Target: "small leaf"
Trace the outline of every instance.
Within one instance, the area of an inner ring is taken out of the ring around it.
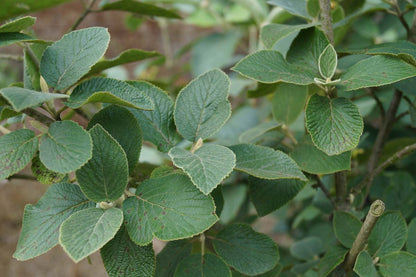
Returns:
[[[412,235],[415,234],[416,234],[416,218],[412,219],[408,226],[408,236],[406,244],[406,250],[411,253],[415,255],[416,253],[416,236]]]
[[[214,69],[203,74],[193,80],[185,87],[180,92],[176,100],[174,112],[174,117],[177,128],[180,134],[190,141],[195,142],[200,138],[205,139],[216,133],[227,121],[231,114],[231,105],[227,98],[229,93],[230,83],[228,76],[223,72],[217,69]]]
[[[9,32],[19,32],[35,24],[36,20],[36,18],[31,16],[24,16],[26,17],[19,18],[6,23],[0,26],[0,33]]]
[[[372,256],[377,257],[382,257],[392,252],[401,250],[404,245],[406,241],[407,235],[407,227],[406,222],[399,212],[387,212],[382,215],[377,222],[368,240],[368,251]]]
[[[27,260],[38,256],[48,251],[58,244],[59,232],[60,225],[72,214],[78,211],[95,206],[95,204],[89,201],[83,194],[77,185],[68,183],[58,183],[51,186],[41,198],[36,205],[29,204],[25,206],[23,221],[23,225],[16,251],[12,256],[19,260]]]
[[[321,54],[318,61],[319,69],[320,74],[325,80],[330,79],[334,76],[337,66],[337,54],[332,44],[328,44],[328,45]]]
[[[361,251],[358,256],[355,263],[353,271],[356,273],[361,277],[377,277],[378,275],[375,267],[373,263],[373,260],[370,254],[366,251]]]
[[[145,181],[137,188],[135,197],[130,197],[123,202],[123,210],[127,229],[131,238],[136,244],[145,245],[151,242],[154,237],[163,240],[172,240],[190,237],[200,233],[211,227],[218,219],[215,213],[215,207],[212,198],[201,193],[192,183],[186,175],[182,174],[172,174],[162,177],[149,179]]]
[[[152,245],[144,246],[138,246],[131,240],[124,226],[122,226],[114,238],[105,245],[101,250],[101,256],[106,270],[110,277],[126,276],[133,277],[150,277],[154,276],[155,268],[155,256]]]
[[[249,194],[259,216],[264,216],[282,207],[290,201],[305,187],[306,183],[302,181],[294,179],[283,179],[271,180],[261,179],[250,177],[249,180],[249,185],[250,189]]]
[[[274,268],[278,261],[279,257],[278,247],[271,238],[264,234],[255,232],[249,225],[241,224],[234,224],[228,226],[217,234],[217,239],[213,240],[213,245],[216,252],[220,257],[224,259],[226,263],[238,271],[244,274],[253,275],[264,273]]]
[[[15,111],[11,108],[6,106],[0,106],[0,121],[2,121],[6,119],[21,115],[21,113]]]
[[[132,173],[138,162],[142,144],[142,134],[140,126],[137,120],[131,112],[125,108],[115,105],[111,105],[96,113],[90,121],[88,125],[88,129],[91,129],[94,125],[99,124],[118,142],[125,152],[128,162],[129,172]]]
[[[274,117],[277,122],[282,122],[288,125],[294,122],[299,116],[303,110],[305,106],[306,102],[308,98],[308,86],[301,86],[290,84],[286,84],[284,83],[279,85],[276,92],[274,94],[272,104],[273,104],[273,108],[272,112]]]
[[[123,193],[126,188],[128,181],[128,165],[126,156],[121,146],[101,125],[97,124],[89,132],[93,142],[92,158],[86,164],[76,171],[76,176],[82,191],[87,197],[95,202],[109,201],[113,201],[119,198]]]
[[[72,260],[76,263],[103,247],[103,246],[115,236],[121,225],[123,220],[123,214],[121,210],[117,208],[112,208],[105,210],[97,208],[89,208],[75,213],[65,220],[61,226],[59,238],[59,243]]]
[[[236,154],[236,165],[234,169],[245,172],[256,177],[267,179],[289,179],[293,178],[303,180],[307,180],[297,165],[289,156],[282,152],[271,148],[249,144],[240,144],[229,147]]]
[[[153,5],[146,3],[139,2],[131,0],[122,0],[114,2],[105,4],[100,8],[105,11],[111,10],[115,10],[131,12],[143,15],[152,16],[157,16],[169,18],[174,18],[179,19],[182,17],[175,12],[170,10],[169,10]]]
[[[363,130],[363,120],[356,105],[355,105],[348,99],[340,97],[332,99],[315,94],[309,100],[306,111],[306,126],[311,136],[313,142],[317,147],[330,156],[339,154],[353,149],[357,146]]]
[[[201,190],[204,194],[208,194],[231,173],[235,165],[236,158],[233,152],[229,149],[223,146],[211,144],[213,145],[205,145],[199,148],[193,153],[187,151],[178,147],[174,147],[169,151],[169,155],[176,166],[184,170],[196,187]]]
[[[265,46],[270,49],[272,49],[275,44],[280,40],[303,29],[306,29],[314,26],[318,24],[315,23],[311,23],[313,24],[299,24],[295,25],[275,24],[269,24],[262,27],[260,34],[260,38]]]
[[[387,277],[393,276],[408,277],[413,277],[416,271],[416,256],[407,252],[401,251],[399,252],[392,253],[381,258],[379,264],[379,270],[382,276]]]
[[[321,253],[325,252],[322,241],[319,238],[315,237],[308,237],[297,241],[291,245],[290,250],[290,254],[298,259],[306,261],[314,260],[314,259],[318,258]]]
[[[196,253],[184,258],[177,268],[174,275],[176,277],[187,277],[185,276],[194,277],[230,277],[232,276],[229,268],[224,262],[224,261],[217,256],[213,254],[209,253],[202,255],[200,253]]]
[[[111,103],[139,109],[153,110],[154,106],[152,100],[142,91],[122,81],[114,79],[98,77],[87,80],[76,87],[65,104],[72,108],[78,108],[88,103],[100,102],[105,103]]]
[[[343,245],[348,248],[351,248],[354,241],[358,234],[360,230],[362,225],[361,221],[351,214],[346,212],[341,211],[337,211],[334,213],[333,226],[334,232],[336,237],[341,243]]]
[[[283,124],[271,121],[269,122],[265,122],[258,125],[242,133],[239,137],[239,142],[244,143],[248,143],[252,142],[253,143],[260,137],[266,133],[275,129],[276,129],[282,125]]]
[[[72,121],[59,121],[51,124],[47,134],[43,135],[41,139],[41,143],[39,148],[40,152],[40,160],[50,170],[60,173],[68,173],[77,170],[89,160],[92,156],[92,143],[90,135],[80,126],[76,123]]]
[[[104,54],[108,46],[110,36],[106,28],[100,27],[93,27],[71,32],[65,35],[59,40],[46,49],[42,57],[40,64],[40,70],[41,74],[48,84],[58,90],[62,90],[67,88],[75,83],[90,70],[91,66],[95,64]]]
[[[172,277],[179,263],[191,254],[192,245],[189,241],[185,240],[179,240],[177,241],[172,241],[168,242],[161,252],[157,255],[156,266],[156,270],[155,277]]]
[[[343,262],[348,252],[348,249],[338,245],[332,247],[326,252],[324,256],[320,261],[319,265],[318,266],[318,276],[320,276],[324,277],[329,275],[337,266]]]
[[[26,129],[20,129],[7,134],[0,137],[0,181],[18,172],[24,168],[31,160],[35,154],[38,148],[38,140],[33,131]]]
[[[36,178],[39,183],[45,184],[52,185],[50,184],[56,183],[62,180],[66,175],[67,174],[57,173],[48,169],[45,165],[43,165],[39,158],[39,156],[35,156],[32,161],[31,169],[33,174]]]
[[[70,96],[64,94],[50,93],[45,93],[18,87],[8,87],[0,90],[0,94],[8,101],[15,111],[19,112],[26,108],[33,107],[37,106],[52,99],[67,98]]]
[[[0,33],[0,47],[9,45],[14,43],[21,42],[29,42],[33,43],[38,42],[45,42],[41,40],[40,40],[26,34],[17,32],[10,32],[6,33]]]

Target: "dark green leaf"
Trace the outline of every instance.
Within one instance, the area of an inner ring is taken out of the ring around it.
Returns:
[[[379,270],[383,277],[388,277],[396,276],[405,277],[414,277],[416,270],[416,256],[406,252],[401,251],[399,252],[392,253],[381,258],[379,264]]]
[[[50,7],[69,1],[70,0],[44,0],[40,1],[32,0],[20,0],[17,2],[14,0],[2,0],[2,9],[0,9],[0,22],[8,18],[12,18],[20,14],[24,14],[38,10],[44,9]]]
[[[19,42],[44,42],[41,40],[37,39],[33,37],[23,33],[13,32],[6,32],[4,33],[0,33],[0,47],[8,45]]]
[[[308,96],[308,90],[307,86],[301,86],[290,84],[286,84],[284,83],[279,85],[273,97],[273,116],[277,122],[282,122],[288,125],[292,123],[296,120],[303,110],[305,106]]]
[[[21,113],[15,111],[11,108],[6,106],[1,106],[0,109],[0,121],[20,115]]]
[[[172,277],[178,265],[184,258],[188,257],[191,253],[192,248],[192,244],[188,241],[184,240],[174,241],[168,242],[161,252],[157,256],[155,277]]]
[[[275,44],[280,40],[286,37],[303,29],[309,28],[316,25],[316,23],[312,23],[314,24],[301,24],[295,25],[273,24],[269,24],[262,27],[260,35],[260,38],[265,46],[270,49],[272,49]]]
[[[348,252],[348,250],[341,246],[337,245],[332,247],[326,252],[324,256],[320,261],[319,265],[318,266],[318,276],[322,276],[323,277],[327,276],[340,264],[344,261],[344,259]]]
[[[210,253],[209,253],[203,255],[199,254],[193,254],[183,259],[176,269],[174,276],[177,277],[187,277],[185,276],[194,277],[231,277],[231,271],[221,258],[215,255]]]
[[[416,254],[416,236],[413,234],[416,234],[416,220],[415,218],[409,223],[408,228],[408,236],[406,244],[406,250],[411,253],[414,254]]]
[[[301,240],[297,241],[291,245],[290,250],[291,255],[301,260],[308,261],[310,261],[319,258],[319,255],[325,251],[322,241],[319,238],[315,237],[308,237]]]
[[[143,15],[151,16],[155,16],[180,19],[182,17],[175,12],[171,10],[169,10],[153,5],[132,0],[123,0],[114,2],[110,3],[106,3],[100,8],[105,11],[111,10],[115,10],[131,12]]]
[[[311,19],[310,15],[307,12],[306,5],[306,1],[304,0],[270,0],[269,3],[283,8],[284,9],[288,12],[294,15],[307,19]]]
[[[276,129],[282,125],[281,123],[273,122],[275,121],[271,121],[269,122],[261,123],[255,127],[248,130],[242,133],[239,137],[239,142],[244,143],[253,143],[260,137],[266,133],[272,130]]]
[[[373,263],[373,260],[370,254],[366,251],[361,251],[358,256],[355,263],[354,268],[354,272],[355,272],[361,277],[377,277],[378,275],[375,267]]]
[[[334,214],[333,223],[333,227],[335,235],[342,245],[348,248],[351,248],[354,241],[360,230],[362,225],[361,221],[351,214],[346,212],[340,211],[336,211]]]

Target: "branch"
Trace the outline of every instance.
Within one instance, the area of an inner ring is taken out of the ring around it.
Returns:
[[[93,11],[92,8],[96,0],[91,0],[90,4],[88,6],[77,20],[70,29],[70,31],[74,31],[81,23],[89,13]]]
[[[317,183],[312,187],[317,188],[319,187],[322,190],[325,195],[330,201],[335,209],[337,205],[336,204],[327,188],[325,187],[320,178],[318,175],[315,175],[315,176]]]
[[[409,26],[404,17],[404,13],[402,13],[398,4],[398,1],[396,0],[391,2],[390,2],[392,7],[395,11],[396,15],[398,18],[400,22],[406,30],[407,35],[408,39],[410,38],[410,34],[411,30]]]
[[[336,199],[336,204],[335,208],[338,210],[347,210],[349,206],[349,202],[347,198],[348,193],[347,188],[347,180],[346,171],[335,172],[335,179]]]
[[[416,43],[416,9],[415,9],[412,21],[408,35],[408,40],[414,43]]]
[[[37,180],[37,178],[31,175],[21,174],[15,174],[7,178],[7,180],[16,179],[33,180]]]
[[[365,247],[368,239],[376,223],[379,218],[383,213],[385,208],[385,204],[380,200],[375,200],[372,204],[364,222],[347,256],[345,261],[344,268],[347,273],[351,271],[354,266],[356,259],[358,255]]]
[[[321,22],[323,31],[331,44],[334,44],[334,36],[332,19],[331,12],[331,4],[330,0],[319,0],[320,8]]]
[[[53,119],[47,116],[32,108],[27,108],[23,110],[22,111],[22,112],[33,118],[38,121],[48,126],[55,122]]]
[[[416,151],[416,143],[412,144],[407,146],[395,153],[393,155],[380,165],[373,171],[373,178],[374,178],[381,173],[384,169],[393,164],[397,161],[403,158],[407,155],[415,151]]]
[[[386,115],[386,112],[381,101],[378,97],[374,92],[372,89],[367,89],[369,95],[375,100],[377,105],[380,110],[381,115],[382,117],[383,122]]]

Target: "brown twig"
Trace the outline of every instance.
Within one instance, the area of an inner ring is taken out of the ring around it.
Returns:
[[[329,0],[319,0],[320,8],[321,23],[323,31],[331,44],[334,44],[334,36],[332,19],[331,12],[331,1]]]
[[[27,108],[21,111],[26,114],[36,120],[48,126],[52,124],[55,120],[32,108]]]
[[[325,195],[330,201],[334,208],[336,208],[336,203],[333,198],[332,198],[330,193],[323,183],[318,175],[315,175],[315,176],[317,183],[312,187],[316,188],[320,188]]]
[[[70,29],[70,31],[74,31],[81,23],[89,13],[93,12],[92,8],[96,0],[91,0],[90,3],[84,11],[77,20],[72,26]]]

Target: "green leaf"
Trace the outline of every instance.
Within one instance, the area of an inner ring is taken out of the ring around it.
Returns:
[[[370,254],[366,251],[361,251],[358,256],[355,263],[353,271],[356,273],[361,277],[377,277],[378,275],[375,267],[373,263],[373,260]]]
[[[117,208],[112,208],[105,210],[97,208],[91,208],[82,210],[73,214],[61,224],[59,236],[59,242],[64,250],[75,263],[80,261],[101,248],[116,235],[123,221],[123,214],[121,210]]]
[[[253,275],[264,273],[274,268],[278,261],[279,257],[278,247],[271,238],[264,234],[256,232],[248,225],[242,224],[234,224],[228,226],[217,234],[217,239],[213,240],[213,245],[216,252],[220,257],[224,259],[226,263],[238,271],[244,274]]]
[[[348,248],[351,248],[354,241],[358,234],[360,230],[362,225],[361,221],[351,214],[346,212],[340,211],[335,211],[333,221],[333,227],[336,238],[340,241],[342,245]]]
[[[278,6],[284,9],[291,14],[307,19],[312,19],[308,13],[306,7],[306,1],[304,0],[272,0],[268,1],[270,4]]]
[[[408,277],[413,277],[416,271],[416,256],[407,252],[401,251],[399,252],[392,253],[381,258],[379,264],[379,270],[382,276],[387,277],[393,276]]]
[[[216,133],[227,121],[231,114],[231,105],[227,98],[229,93],[230,83],[228,76],[220,70],[214,69],[203,74],[194,79],[185,87],[181,90],[176,100],[174,111],[174,119],[178,130],[181,135],[188,140],[195,142],[200,138],[205,139]]]
[[[106,270],[110,277],[126,276],[133,277],[150,277],[154,276],[155,268],[155,256],[152,245],[144,246],[138,246],[131,240],[124,226],[122,226],[114,238],[103,247],[100,252]]]
[[[59,228],[63,221],[67,219],[72,214],[78,211],[95,206],[95,204],[89,201],[83,194],[77,185],[68,183],[57,183],[50,187],[36,205],[27,204],[25,208],[23,219],[23,225],[16,251],[12,256],[19,260],[27,260],[43,254],[58,244]]]
[[[101,125],[98,124],[89,130],[93,143],[92,157],[86,164],[76,171],[76,177],[83,192],[87,197],[95,202],[99,202],[106,201],[110,202],[119,198],[123,193],[126,188],[128,181],[128,165],[126,155],[120,145]]]
[[[40,160],[50,170],[60,173],[68,173],[77,170],[89,160],[92,156],[92,142],[90,136],[83,128],[73,121],[59,121],[51,124],[48,133],[42,136],[41,143],[39,148],[40,152]]]
[[[105,4],[100,8],[105,11],[111,10],[115,10],[131,12],[143,15],[163,17],[180,19],[182,17],[175,12],[171,10],[166,9],[153,5],[145,3],[135,1],[131,0],[123,0]]]
[[[416,76],[416,67],[405,62],[397,58],[389,56],[380,56],[382,55],[368,58],[360,61],[347,69],[340,77],[341,81],[339,84],[340,88],[346,91],[350,91],[368,87],[375,87],[393,83],[412,77]]]
[[[17,2],[14,0],[2,0],[2,8],[0,11],[0,22],[8,18],[12,18],[18,15],[43,9],[63,3],[70,0],[44,0],[40,1],[32,0],[20,0]]]
[[[340,97],[332,99],[314,94],[309,100],[306,111],[306,126],[311,136],[313,143],[321,150],[330,156],[339,154],[353,149],[357,146],[363,130],[363,120],[356,105],[352,103],[349,99]]]
[[[236,184],[234,185],[221,186],[221,191],[220,191],[223,203],[222,204],[223,206],[221,211],[219,210],[219,206],[216,202],[216,213],[220,215],[220,223],[224,224],[224,225],[229,223],[239,215],[240,210],[247,199],[247,194],[248,188],[243,184]],[[213,196],[213,194],[210,195]]]
[[[100,27],[93,27],[71,32],[65,35],[59,40],[46,49],[42,57],[40,64],[40,72],[48,84],[58,90],[63,90],[74,84],[83,76],[90,71],[91,66],[95,64],[104,54],[109,44],[110,36],[106,28]]]
[[[1,106],[0,109],[0,121],[20,115],[21,113],[15,111],[11,108],[6,106]]]
[[[155,86],[149,83],[141,81],[128,82],[128,83],[141,91],[145,92],[147,96],[151,98],[156,108],[151,111],[132,109],[130,110],[135,116],[139,122],[143,133],[144,140],[151,142],[162,152],[166,152],[180,141],[180,137],[176,131],[176,128],[174,123],[173,114],[174,103],[167,93]]]
[[[307,0],[307,10],[308,14],[312,16],[314,18],[318,18],[318,17],[320,13],[320,7],[319,0]]]
[[[229,147],[236,154],[236,165],[234,169],[245,172],[256,177],[267,179],[289,179],[293,178],[302,180],[306,180],[306,178],[300,170],[296,163],[287,155],[281,151],[266,147],[249,144],[240,144]]]
[[[19,18],[6,23],[0,26],[0,33],[11,32],[19,32],[35,24],[36,20],[36,18],[31,16],[24,16],[26,17]]]
[[[331,79],[334,75],[337,68],[337,54],[332,44],[328,44],[328,45],[324,50],[319,57],[318,64],[320,74],[325,80],[327,79]]]
[[[254,142],[260,137],[264,134],[281,126],[283,124],[271,121],[269,122],[265,122],[258,125],[253,128],[249,129],[241,134],[239,137],[239,142],[243,143],[247,143]]]
[[[33,57],[29,54],[28,49],[24,49],[23,66],[24,67],[23,76],[24,88],[33,90],[37,91],[41,91],[40,82],[40,74],[38,66],[36,62]],[[44,51],[50,44],[44,43],[35,43],[29,46],[37,59],[40,60]]]
[[[280,52],[273,50],[262,50],[247,56],[238,62],[232,69],[233,70],[248,78],[264,83],[271,83],[282,82],[303,85],[308,85],[314,83],[314,76],[308,71],[303,72],[297,69],[297,67],[288,63]]]
[[[264,216],[282,207],[290,201],[305,187],[306,183],[299,180],[293,179],[283,179],[271,180],[261,179],[250,177],[249,180],[249,194],[259,216]]]
[[[142,144],[142,134],[140,126],[137,120],[131,112],[125,108],[115,105],[111,105],[96,113],[90,121],[87,129],[91,129],[94,125],[99,124],[120,144],[126,155],[128,163],[129,172],[132,173],[138,162]]]
[[[319,265],[318,266],[318,276],[322,276],[323,277],[327,276],[340,264],[344,261],[344,259],[348,252],[348,250],[341,246],[337,245],[332,247],[326,252],[324,256],[320,261]]]
[[[408,236],[406,244],[406,250],[411,253],[414,254],[416,254],[416,236],[413,234],[416,234],[416,218],[415,218],[413,219],[412,219],[408,226]]]
[[[320,150],[313,144],[309,135],[302,142],[296,145],[294,150],[289,154],[295,161],[303,171],[313,174],[329,174],[344,170],[351,170],[351,151],[345,152],[341,154],[329,156],[324,152]]]
[[[14,43],[21,42],[33,42],[31,43],[38,42],[44,42],[41,40],[37,39],[33,37],[23,33],[13,32],[8,32],[6,33],[0,33],[0,47],[9,45]]]
[[[187,151],[181,148],[177,147],[172,148],[169,152],[169,155],[173,161],[174,165],[184,170],[196,187],[205,194],[209,194],[214,189],[231,173],[235,165],[236,158],[233,152],[226,147],[219,145],[212,144],[210,145],[205,145],[199,148],[193,153]]]
[[[371,233],[371,234],[368,240],[368,251],[372,256],[377,257],[382,257],[392,252],[401,250],[404,245],[406,241],[407,235],[407,227],[406,222],[400,213],[401,212],[387,212],[380,217]]]
[[[272,112],[274,117],[277,122],[282,122],[288,125],[292,123],[296,120],[303,110],[305,106],[306,102],[308,98],[308,86],[301,86],[290,84],[286,84],[284,83],[279,85],[279,86],[274,94],[272,104],[273,104],[273,108]]]
[[[8,87],[0,90],[0,94],[10,103],[14,110],[19,112],[26,108],[33,107],[37,106],[43,103],[53,99],[68,98],[68,96],[64,94],[50,93],[45,93],[18,87]]]
[[[314,26],[318,24],[314,23],[313,23],[311,24],[286,25],[284,24],[269,24],[262,27],[260,34],[260,38],[263,43],[266,47],[267,48],[272,49],[275,44],[280,40],[303,29],[306,29]]]
[[[308,237],[297,241],[291,245],[290,250],[290,254],[298,259],[306,261],[314,260],[314,259],[318,258],[321,253],[325,252],[321,239],[316,237]]]
[[[35,154],[38,148],[38,140],[33,131],[26,129],[20,129],[7,134],[0,137],[0,181],[20,171],[30,162],[32,158]]]
[[[98,61],[97,63],[93,65],[87,75],[91,75],[99,73],[109,68],[110,68],[128,63],[139,61],[150,58],[155,57],[161,56],[162,55],[155,51],[148,51],[137,49],[128,49],[115,58],[102,60]]]
[[[264,96],[275,92],[280,83],[273,83],[269,84],[261,83],[257,83],[257,88],[252,90],[248,90],[247,93],[247,97],[250,98],[256,98]]]
[[[99,77],[95,77],[84,82],[77,86],[71,94],[66,105],[72,108],[78,108],[88,103],[100,102],[105,103],[111,103],[139,109],[153,110],[154,106],[152,100],[142,91],[122,81],[114,79]]]
[[[174,275],[176,277],[183,277],[187,276],[192,277],[227,277],[227,276],[231,277],[231,272],[228,266],[224,262],[224,261],[217,256],[213,254],[209,253],[202,255],[200,253],[196,253],[184,258],[177,268]]]
[[[215,207],[212,198],[201,193],[192,183],[186,175],[180,174],[171,174],[160,178],[154,178],[144,181],[137,189],[135,197],[130,197],[124,201],[123,208],[126,226],[130,236],[135,243],[141,245],[145,245],[151,242],[154,236],[161,240],[172,240],[190,237],[200,233],[211,227],[218,219],[215,213]]]
[[[45,184],[52,185],[50,184],[56,183],[62,180],[66,175],[67,174],[57,173],[48,169],[45,165],[43,165],[39,158],[39,156],[35,156],[32,160],[32,162],[31,169],[33,174],[36,178],[39,183]]]
[[[155,277],[171,277],[173,276],[178,264],[184,259],[190,255],[192,249],[192,245],[189,241],[185,240],[181,240],[175,241],[168,242],[161,252],[157,255],[156,266],[156,270]]]

